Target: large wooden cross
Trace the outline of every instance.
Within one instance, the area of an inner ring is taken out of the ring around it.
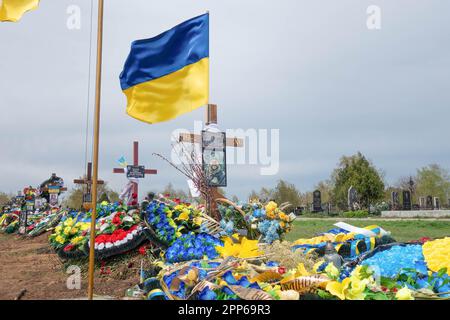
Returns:
[[[90,161],[87,166],[87,170],[86,175],[84,179],[75,179],[73,182],[76,184],[81,185],[85,185],[86,187],[83,191],[83,207],[86,211],[87,210],[91,209],[92,205],[92,199],[91,188],[93,183],[92,176],[92,164]],[[98,185],[103,185],[105,181],[99,180],[97,182]]]
[[[210,198],[207,204],[207,210],[211,216],[217,216],[217,206],[216,199],[223,198],[225,197],[219,192],[218,188],[213,187],[215,188],[211,188],[211,193]],[[206,125],[214,124],[218,124],[217,105],[213,104],[208,104],[206,112]],[[181,143],[202,144],[202,136],[194,134],[186,133],[182,133],[179,137],[179,142]],[[231,138],[227,137],[226,142],[226,146],[229,147],[240,148],[244,147],[244,140],[235,137]]]
[[[139,166],[139,143],[136,141],[134,141],[133,146],[133,166]],[[157,175],[159,171],[152,169],[145,169],[145,174],[153,175]],[[112,172],[117,174],[121,174],[125,173],[125,169],[123,168],[114,168]],[[133,191],[136,195],[139,195],[138,190],[138,184],[134,184]]]

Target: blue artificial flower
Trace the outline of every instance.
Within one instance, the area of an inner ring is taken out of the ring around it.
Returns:
[[[217,298],[217,294],[213,291],[208,288],[204,288],[200,293],[198,297],[200,301],[201,300],[216,300]]]

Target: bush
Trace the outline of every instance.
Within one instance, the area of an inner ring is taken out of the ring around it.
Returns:
[[[346,218],[367,218],[369,216],[368,211],[363,210],[359,210],[357,211],[352,211],[344,212],[343,215]]]

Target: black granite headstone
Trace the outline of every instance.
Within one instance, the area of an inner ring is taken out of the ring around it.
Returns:
[[[404,190],[403,193],[403,210],[407,211],[411,211],[412,207],[411,194],[411,192],[407,190]]]
[[[313,205],[312,212],[315,213],[322,212],[321,191],[320,193],[320,190],[317,190],[313,192]]]

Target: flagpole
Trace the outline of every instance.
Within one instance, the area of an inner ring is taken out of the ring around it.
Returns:
[[[88,299],[93,300],[94,279],[95,259],[95,231],[97,211],[97,196],[98,174],[99,144],[100,120],[101,85],[102,57],[103,35],[103,24],[104,0],[98,0],[98,23],[97,46],[96,86],[95,108],[94,129],[93,164],[92,204],[91,202],[92,211],[90,233],[89,267],[88,288]]]

